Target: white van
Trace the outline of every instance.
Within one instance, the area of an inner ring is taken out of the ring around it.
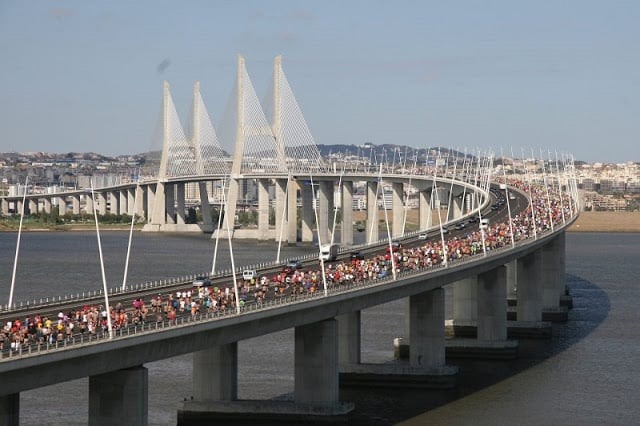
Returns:
[[[244,270],[242,275],[244,280],[246,281],[250,281],[254,279],[255,279],[256,275],[257,275],[255,270]]]
[[[323,261],[334,261],[337,259],[337,255],[339,246],[338,244],[325,244],[321,246],[320,254],[319,258]]]
[[[488,229],[489,225],[489,219],[484,218],[480,220],[479,224],[479,228],[483,230],[484,230]]]

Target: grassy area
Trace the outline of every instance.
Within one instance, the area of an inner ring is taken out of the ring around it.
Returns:
[[[576,222],[568,230],[572,232],[640,232],[640,212],[615,212],[606,211],[602,212],[581,212]]]

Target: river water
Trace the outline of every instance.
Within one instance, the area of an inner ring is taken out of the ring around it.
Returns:
[[[567,283],[573,296],[574,307],[566,324],[554,324],[552,338],[548,340],[520,340],[520,358],[512,361],[488,361],[448,360],[448,364],[460,366],[459,385],[455,390],[443,391],[355,388],[341,390],[341,399],[355,403],[354,425],[386,425],[404,421],[408,424],[461,424],[561,424],[565,425],[636,424],[640,416],[640,332],[635,326],[639,319],[640,293],[636,278],[640,275],[640,234],[590,234],[568,233],[567,238]],[[91,232],[23,233],[16,279],[15,301],[101,289],[102,284],[96,236]],[[135,233],[127,281],[131,284],[211,270],[214,243],[205,235],[164,235]],[[239,343],[239,397],[243,399],[289,398],[293,388],[293,329]],[[21,393],[21,425],[82,425],[88,422],[88,379],[82,379]],[[149,364],[149,423],[155,425],[175,425],[178,403],[191,395],[191,354]],[[392,358],[392,340],[403,332],[403,303],[398,301],[363,311],[363,362],[389,362]],[[107,282],[113,288],[122,284],[128,233],[113,231],[101,234]],[[0,232],[0,303],[7,303],[17,234]],[[271,243],[234,243],[233,250],[237,265],[275,259],[276,247]],[[310,247],[283,247],[281,258],[292,258],[313,251]],[[221,241],[217,264],[219,268],[229,265],[227,244]]]

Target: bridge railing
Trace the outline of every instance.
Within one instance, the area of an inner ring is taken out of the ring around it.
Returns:
[[[284,305],[301,304],[309,301],[357,291],[361,289],[387,285],[392,282],[421,275],[427,275],[445,269],[456,269],[475,262],[479,262],[494,258],[514,249],[533,244],[550,235],[565,231],[575,219],[575,215],[564,224],[539,232],[536,237],[531,236],[515,242],[514,247],[510,244],[473,255],[467,256],[444,263],[407,270],[400,271],[394,279],[391,273],[380,278],[331,285],[327,290],[327,297],[322,291],[293,295],[279,296],[272,300],[248,303],[241,306],[240,315],[253,312],[279,308]],[[227,309],[222,311],[200,313],[193,315],[186,315],[172,320],[164,319],[160,321],[131,325],[127,327],[114,330],[114,339],[135,337],[136,335],[161,332],[168,328],[183,327],[202,322],[221,320],[238,315],[234,309]],[[24,346],[20,346],[17,350],[7,349],[0,351],[0,362],[27,356],[34,356],[58,350],[71,349],[75,347],[112,341],[107,332],[100,331],[94,334],[76,334],[69,338],[53,343],[46,342]]]

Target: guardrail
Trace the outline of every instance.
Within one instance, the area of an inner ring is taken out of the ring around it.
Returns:
[[[556,226],[554,230],[546,229],[535,237],[531,236],[516,242],[514,246],[510,244],[481,253],[434,265],[398,272],[395,281],[391,273],[384,277],[345,284],[333,285],[327,289],[327,297],[322,290],[311,293],[278,297],[272,300],[248,303],[241,306],[239,315],[234,309],[193,315],[188,314],[174,320],[167,320],[145,323],[115,330],[113,339],[109,337],[108,332],[100,332],[86,337],[78,333],[67,339],[55,342],[55,344],[45,343],[32,344],[25,347],[21,346],[15,351],[10,348],[0,351],[0,362],[6,361],[21,357],[37,355],[57,350],[71,349],[83,345],[103,343],[115,339],[126,338],[142,334],[161,332],[168,328],[188,326],[195,323],[220,320],[257,311],[269,310],[286,305],[299,304],[314,300],[355,291],[365,288],[371,288],[385,285],[392,282],[419,275],[427,275],[443,269],[452,269],[473,263],[496,257],[515,248],[533,244],[549,235],[563,232],[572,223],[576,216],[572,216],[564,225]]]

